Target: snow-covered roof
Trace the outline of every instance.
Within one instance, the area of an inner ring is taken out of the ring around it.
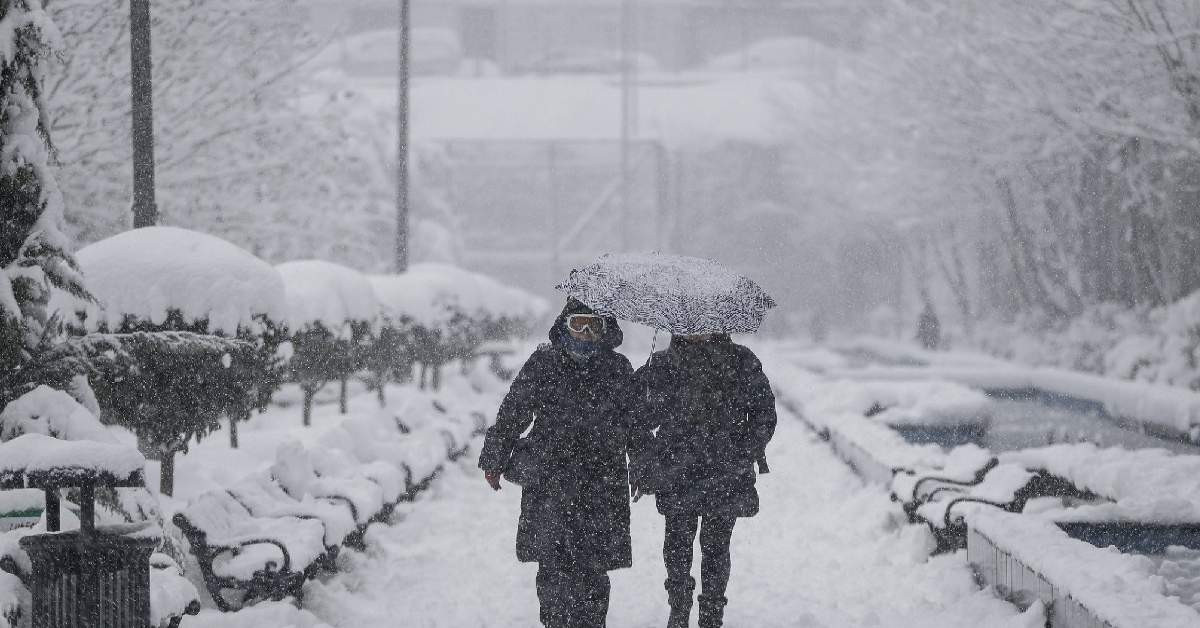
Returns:
[[[296,332],[318,322],[331,331],[338,332],[343,330],[348,322],[375,322],[379,313],[379,304],[371,285],[366,276],[358,271],[338,264],[321,260],[300,260],[279,264],[276,268],[286,287],[287,317],[289,327]]]
[[[82,248],[75,256],[85,275],[86,287],[98,298],[102,308],[88,306],[88,323],[94,327],[102,320],[111,328],[119,326],[125,316],[130,315],[155,323],[162,323],[170,310],[177,310],[188,320],[208,319],[210,330],[233,335],[239,326],[253,327],[255,314],[279,320],[286,314],[282,280],[270,265],[231,243],[211,235],[174,227],[148,227],[125,232]],[[69,310],[71,306],[56,302],[60,310]]]
[[[494,316],[529,320],[539,318],[547,313],[549,306],[544,299],[514,287],[508,286],[493,278],[448,264],[434,263],[414,264],[407,272],[399,275],[375,275],[369,279],[385,311],[407,316],[420,323],[435,326],[445,322],[454,307],[468,313],[484,312]]]

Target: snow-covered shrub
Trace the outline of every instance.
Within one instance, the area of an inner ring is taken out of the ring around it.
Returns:
[[[289,326],[292,349],[288,364],[290,376],[301,387],[303,394],[303,423],[310,426],[313,400],[318,391],[331,381],[340,382],[340,412],[347,413],[347,386],[349,378],[364,367],[378,326],[379,305],[371,285],[366,276],[350,268],[322,260],[303,260],[284,263],[276,267],[285,282]]]
[[[101,332],[116,340],[122,350],[105,354],[98,368],[106,372],[91,380],[105,420],[127,426],[139,436],[144,452],[163,461],[162,488],[167,495],[172,491],[174,453],[186,451],[189,441],[217,429],[221,418],[230,419],[232,444],[236,446],[236,422],[248,419],[253,410],[263,408],[281,380],[280,345],[285,339],[281,325],[284,315],[283,282],[271,266],[230,243],[209,235],[171,227],[152,227],[126,232],[81,249],[77,257],[98,302],[76,311],[71,324],[81,332]]]
[[[440,387],[440,371],[445,364],[454,360],[470,361],[484,342],[508,340],[527,336],[535,324],[546,314],[548,306],[542,298],[503,284],[489,277],[446,264],[425,263],[415,265],[402,275],[372,276],[372,284],[388,319],[409,323],[413,360],[421,366],[420,386]]]
[[[385,388],[388,382],[408,383],[412,378],[412,369],[415,362],[414,335],[416,328],[409,317],[386,314],[381,316],[379,329],[363,352],[363,368],[368,374],[366,380],[368,388],[376,393],[381,407],[386,405]]]

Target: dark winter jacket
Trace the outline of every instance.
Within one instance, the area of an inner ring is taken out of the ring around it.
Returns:
[[[776,427],[775,397],[758,359],[749,349],[731,342],[727,336],[716,336],[712,341],[692,341],[676,337],[667,350],[655,354],[636,374],[646,399],[637,429],[644,434],[658,430],[634,461],[634,481],[655,495],[659,513],[747,517],[757,514],[759,505],[753,461],[765,459],[765,449]]]
[[[517,558],[523,562],[550,562],[587,565],[604,571],[632,565],[627,452],[634,448],[632,424],[640,400],[628,359],[612,350],[621,343],[622,335],[615,319],[609,319],[601,350],[582,363],[566,352],[564,322],[568,314],[586,311],[585,306],[568,304],[550,331],[550,343],[539,347],[520,370],[500,408],[495,423],[488,431],[478,466],[487,471],[504,471],[519,437],[531,424],[528,453],[536,461],[534,479],[522,485],[522,508],[517,537]]]

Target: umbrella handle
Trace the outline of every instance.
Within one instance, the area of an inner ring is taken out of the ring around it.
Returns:
[[[646,363],[644,363],[648,365],[654,353],[656,346],[657,336],[660,331],[656,328],[654,332],[654,335],[652,339],[652,345],[650,353],[647,358]]]

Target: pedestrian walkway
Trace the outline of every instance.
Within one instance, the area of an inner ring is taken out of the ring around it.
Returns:
[[[989,628],[1039,626],[1041,617],[1019,617],[1013,607],[976,588],[961,555],[927,558],[931,542],[923,528],[906,525],[880,488],[864,485],[792,416],[783,412],[770,453],[773,473],[758,480],[763,506],[759,517],[739,520],[733,536],[733,570],[725,625],[734,628],[893,626],[907,628],[961,626]],[[516,563],[513,549],[521,489],[507,483],[501,493],[492,493],[469,459],[450,469],[425,498],[410,507],[395,525],[374,527],[368,534],[368,552],[345,554],[346,569],[329,580],[309,585],[304,606],[336,628],[529,628],[539,626],[534,583],[536,565]],[[612,573],[613,590],[608,625],[614,628],[647,628],[664,626],[668,610],[662,585],[665,575],[660,552],[664,524],[650,497],[633,505],[634,568]]]

